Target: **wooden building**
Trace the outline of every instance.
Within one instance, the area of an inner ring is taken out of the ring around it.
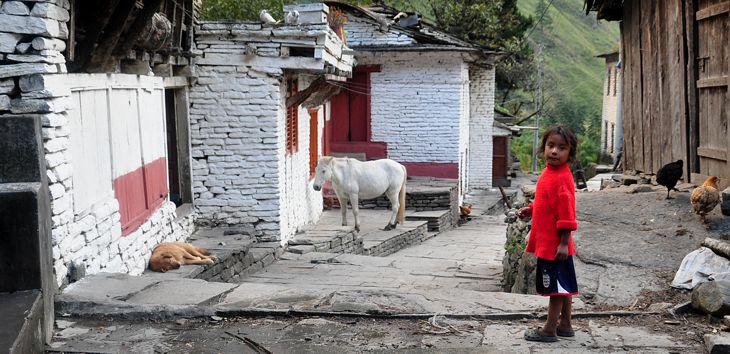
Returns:
[[[713,175],[721,177],[721,187],[726,187],[730,181],[730,165],[728,161],[730,137],[728,122],[730,99],[728,92],[728,77],[730,70],[730,1],[710,0],[624,1],[586,0],[586,11],[596,11],[599,19],[621,22],[621,36],[623,71],[622,94],[623,161],[625,168],[654,174],[663,164],[680,159],[685,161],[685,179],[698,184],[707,176]]]

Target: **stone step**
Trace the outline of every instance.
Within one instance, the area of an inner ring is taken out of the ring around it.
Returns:
[[[406,220],[403,225],[398,225],[396,229],[388,231],[380,230],[361,235],[363,241],[364,255],[376,256],[383,257],[394,253],[414,244],[419,243],[434,235],[433,233],[428,233],[428,223],[425,221],[410,221]]]
[[[423,221],[427,221],[428,225],[428,231],[442,232],[453,228],[456,222],[453,218],[452,214],[450,210],[435,210],[433,211],[422,211],[410,212],[406,214],[406,220]]]
[[[205,248],[218,258],[217,262],[211,265],[188,265],[169,271],[164,275],[176,278],[182,278],[199,279],[217,282],[239,282],[243,277],[256,272],[273,263],[283,254],[284,249],[279,242],[260,242],[243,229],[237,228],[223,227],[219,228],[208,228],[198,229],[187,241],[199,247]],[[146,270],[143,275],[159,276],[159,273]]]
[[[43,305],[41,292],[37,290],[32,290],[28,291],[18,291],[11,293],[0,293],[0,317],[3,321],[0,325],[0,352],[13,354],[34,353],[39,353],[43,351],[43,343],[41,323],[43,318]]]

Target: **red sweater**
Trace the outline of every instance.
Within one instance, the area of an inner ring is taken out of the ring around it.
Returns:
[[[532,225],[526,252],[534,253],[537,257],[548,260],[554,260],[560,240],[558,230],[567,230],[572,231],[577,230],[575,192],[573,178],[569,167],[567,163],[558,167],[548,165],[543,171],[537,182],[536,191],[534,202],[530,205],[532,209]],[[576,254],[571,234],[568,249],[568,255]]]

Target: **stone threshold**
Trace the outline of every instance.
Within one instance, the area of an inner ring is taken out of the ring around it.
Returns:
[[[175,270],[171,270],[164,274],[177,278],[200,279],[213,282],[220,282],[237,283],[247,276],[261,270],[274,262],[285,252],[280,242],[261,242],[245,230],[233,227],[219,227],[217,228],[200,228],[186,241],[196,246],[205,248],[218,258],[217,262],[211,265],[186,265]],[[153,274],[157,277],[159,273],[147,269],[142,276]]]

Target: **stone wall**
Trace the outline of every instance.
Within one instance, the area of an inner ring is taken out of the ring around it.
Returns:
[[[469,178],[468,189],[487,189],[492,187],[492,171],[494,107],[495,72],[493,68],[486,68],[471,66],[470,71],[470,101],[471,99],[469,142]]]
[[[414,39],[398,31],[387,28],[383,28],[377,23],[371,19],[366,19],[348,14],[348,21],[344,26],[347,36],[347,45],[353,48],[366,46],[403,45],[403,46],[416,44]]]
[[[502,286],[503,290],[507,292],[527,294],[535,294],[535,274],[536,258],[533,254],[525,253],[524,251],[526,247],[531,227],[531,219],[521,220],[515,214],[516,210],[527,205],[534,197],[534,185],[532,186],[523,186],[521,191],[515,199],[514,208],[506,212],[507,216],[505,222],[508,223],[506,240],[505,245],[505,254],[503,260],[503,277]]]
[[[465,83],[462,71],[463,59],[459,56],[452,53],[420,53],[416,52],[400,53],[364,53],[357,57],[359,65],[376,64],[381,65],[381,71],[371,73],[371,119],[372,141],[379,141],[388,143],[388,157],[400,162],[460,163],[460,121],[462,117],[463,104],[462,90]],[[435,63],[439,64],[439,70],[433,70]]]
[[[258,239],[286,241],[301,227],[318,219],[322,209],[322,195],[312,190],[309,169],[310,138],[319,142],[324,124],[323,114],[317,114],[317,131],[310,132],[310,116],[307,110],[298,105],[297,142],[292,152],[287,149],[287,108],[285,103],[289,81],[294,80],[301,92],[322,72],[342,73],[351,71],[351,56],[343,55],[343,45],[325,22],[289,26],[265,27],[260,23],[206,23],[196,28],[195,45],[202,55],[196,61],[199,79],[190,92],[191,108],[190,112],[193,167],[193,191],[200,222],[205,225],[233,225],[253,227]],[[301,13],[305,7],[322,8],[322,4],[308,4],[299,9]],[[313,57],[307,56],[311,48]]]
[[[152,215],[138,230],[125,237],[121,237],[119,203],[111,196],[102,198],[89,209],[74,212],[74,189],[85,187],[73,185],[73,158],[70,149],[72,139],[78,138],[72,130],[67,111],[74,108],[67,82],[65,59],[62,53],[66,48],[70,3],[66,0],[29,1],[3,1],[0,7],[0,61],[0,119],[10,116],[36,116],[41,121],[43,144],[47,169],[44,174],[47,179],[51,205],[52,241],[56,286],[62,286],[85,275],[102,271],[139,274],[146,268],[151,249],[161,241],[185,239],[192,230],[194,217],[192,213],[177,217],[174,204],[167,202]]]
[[[284,130],[280,125],[281,83],[277,77],[263,72],[230,65],[198,65],[198,83],[190,89],[190,121],[193,191],[196,210],[199,214],[198,222],[203,225],[246,225],[254,227],[258,237],[279,237],[279,185],[280,173],[278,153],[285,147],[281,137]],[[198,42],[197,46],[205,52],[210,49]]]

